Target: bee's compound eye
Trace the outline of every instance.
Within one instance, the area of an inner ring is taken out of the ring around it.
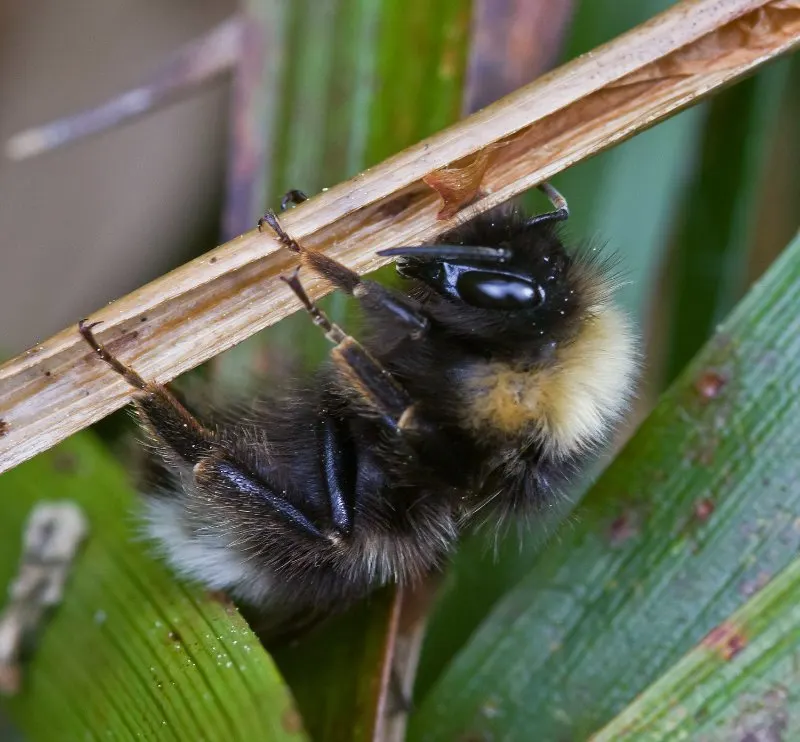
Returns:
[[[464,272],[458,277],[457,290],[460,297],[466,302],[474,306],[487,309],[508,310],[530,309],[540,305],[546,299],[543,287],[522,277],[495,272],[475,270]]]

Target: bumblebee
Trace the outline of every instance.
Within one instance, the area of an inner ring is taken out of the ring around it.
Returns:
[[[565,483],[591,458],[627,409],[636,368],[635,344],[626,317],[613,305],[614,267],[593,248],[567,252],[556,227],[569,216],[566,201],[550,184],[541,185],[554,210],[528,218],[516,207],[505,205],[463,224],[434,244],[386,249],[378,254],[394,257],[408,291],[402,292],[368,280],[321,253],[303,248],[283,230],[275,213],[269,211],[259,223],[299,256],[301,265],[361,302],[367,326],[360,342],[331,321],[306,294],[297,272],[283,279],[332,345],[328,362],[309,380],[256,400],[241,419],[205,424],[188,411],[167,388],[144,380],[95,338],[92,323],[82,320],[78,329],[95,353],[134,386],[137,415],[169,480],[146,498],[147,527],[176,571],[266,612],[278,627],[310,612],[317,614],[338,610],[386,583],[407,584],[442,566],[465,524],[478,518],[498,521],[551,503]],[[293,190],[282,203],[303,201],[303,194]]]

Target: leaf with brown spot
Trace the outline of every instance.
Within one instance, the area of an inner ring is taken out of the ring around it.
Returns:
[[[720,395],[728,381],[727,378],[718,372],[711,370],[707,370],[696,380],[695,387],[702,399],[707,400],[714,399]]]
[[[716,651],[726,662],[732,659],[747,646],[747,639],[739,628],[731,622],[726,621],[713,629],[704,639],[702,644]]]
[[[639,514],[631,510],[623,513],[615,518],[611,523],[608,530],[608,535],[609,541],[612,546],[618,547],[639,534]]]
[[[709,498],[703,498],[695,503],[693,510],[694,518],[698,521],[702,523],[706,522],[712,515],[715,509],[715,505],[713,500]]]
[[[679,739],[730,740],[787,740],[800,738],[800,721],[796,714],[786,714],[787,709],[795,709],[800,698],[800,666],[797,662],[797,637],[800,633],[800,606],[796,598],[800,591],[800,561],[798,557],[728,619],[713,630],[662,677],[636,698],[634,702],[605,727],[590,737],[591,742],[635,742]]]

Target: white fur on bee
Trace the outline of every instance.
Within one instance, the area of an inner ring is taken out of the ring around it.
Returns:
[[[240,532],[221,524],[192,528],[185,502],[174,492],[170,498],[146,498],[144,516],[147,535],[157,542],[161,553],[172,568],[183,577],[196,581],[213,590],[223,590],[235,598],[264,607],[274,600],[280,600],[270,571],[261,559],[251,561],[230,542]],[[420,564],[436,563],[435,555],[449,551],[456,538],[456,523],[446,510],[438,508],[436,513],[420,518],[412,536],[398,537],[387,534],[378,538],[373,530],[384,531],[383,524],[374,523],[372,528],[360,528],[348,542],[332,537],[328,546],[339,555],[334,560],[343,577],[379,585],[391,582],[409,583],[420,579],[425,573]],[[297,563],[313,561],[317,550],[299,549],[296,554]],[[265,527],[264,536],[268,537],[269,529]],[[427,552],[421,560],[419,551]]]
[[[146,501],[145,510],[146,533],[157,541],[162,553],[171,567],[183,577],[196,581],[213,590],[222,590],[248,602],[266,603],[270,592],[271,580],[263,567],[248,563],[241,552],[230,546],[230,533],[227,537],[207,529],[193,533],[186,523],[186,510],[180,499],[151,498]]]

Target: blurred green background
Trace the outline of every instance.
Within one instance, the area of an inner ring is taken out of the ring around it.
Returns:
[[[315,194],[457,120],[473,101],[502,96],[502,82],[479,73],[491,61],[508,65],[519,84],[634,27],[672,4],[654,0],[492,3],[467,0],[247,0],[244,66],[199,88],[187,87],[169,104],[111,131],[28,161],[0,164],[4,271],[0,280],[1,350],[9,356],[97,307],[247,228],[290,187]],[[644,376],[629,433],[796,233],[800,211],[800,62],[792,58],[779,61],[702,104],[553,179],[572,209],[567,234],[575,240],[600,239],[619,255],[628,281],[619,296],[643,335]],[[532,737],[510,720],[514,708],[538,707],[525,678],[510,684],[509,696],[477,700],[485,725],[437,723],[448,702],[448,685],[469,686],[470,644],[503,624],[502,611],[536,591],[540,559],[593,519],[580,515],[558,530],[555,526],[589,486],[584,481],[548,521],[521,536],[514,530],[495,543],[485,534],[469,535],[441,585],[422,652],[413,696],[420,720],[411,726],[413,739],[580,739],[608,720],[652,680],[645,672],[605,705],[596,703],[593,665],[586,659],[585,675],[541,708],[564,707]],[[88,1],[67,12],[52,5],[5,11],[0,77],[0,133],[4,139],[24,127],[92,106],[146,80],[158,80],[171,53],[238,10],[226,2],[175,2],[120,3],[98,10]],[[386,625],[387,603],[379,597],[300,646],[275,655],[314,739],[370,739],[365,709],[375,700],[370,688]],[[304,316],[293,316],[224,354],[180,382],[188,392],[210,387],[216,396],[243,396],[266,377],[312,369],[323,359],[328,347]],[[90,473],[119,456],[130,466],[131,426],[119,413],[67,446],[80,464],[60,476],[80,478],[81,499],[99,524],[130,516],[132,498],[109,507]],[[0,491],[17,504],[5,512],[0,577],[9,579],[15,567],[14,539],[30,502],[59,489],[58,477],[43,476],[48,454],[0,479]],[[8,710],[34,739],[72,739],[31,723],[35,700],[13,702]],[[335,294],[323,300],[328,311],[348,328],[358,328],[357,308]],[[39,665],[42,699],[60,690]],[[80,616],[59,618],[59,631],[80,631]],[[544,209],[540,195],[525,196],[528,209]],[[518,40],[498,49],[504,28]],[[19,69],[32,69],[27,87],[19,84]],[[587,580],[583,565],[564,582]],[[614,499],[621,491],[608,484],[600,497]],[[108,546],[128,555],[125,538]],[[692,425],[673,431],[674,440],[691,433]],[[273,678],[267,656],[260,671]],[[785,556],[796,550],[796,539],[789,539]],[[759,325],[742,319],[742,333]],[[126,558],[148,560],[145,549]],[[200,613],[217,609],[198,601]],[[543,640],[532,628],[528,641]],[[800,390],[793,376],[786,388]]]

